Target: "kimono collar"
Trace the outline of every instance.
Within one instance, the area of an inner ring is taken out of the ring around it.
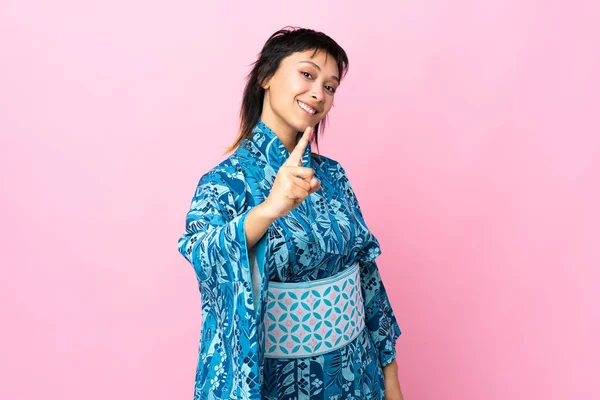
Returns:
[[[289,157],[290,153],[272,129],[267,126],[263,121],[259,119],[252,132],[251,141],[255,150],[258,150],[265,159],[265,161],[277,171],[285,162]],[[302,156],[302,166],[304,167],[311,168],[311,145],[309,142]],[[299,140],[302,134],[299,134],[297,138]]]

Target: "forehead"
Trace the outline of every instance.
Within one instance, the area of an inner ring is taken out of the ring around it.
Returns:
[[[321,71],[331,75],[338,75],[338,69],[336,59],[330,54],[322,50],[318,50],[311,49],[301,52],[296,52],[287,57],[284,61],[287,66],[294,66],[298,65],[310,66],[310,64],[302,63],[302,61],[309,61],[317,65],[321,70]]]

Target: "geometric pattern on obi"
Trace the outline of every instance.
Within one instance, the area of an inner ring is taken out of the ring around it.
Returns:
[[[265,319],[266,333],[265,358],[289,358],[314,356],[332,351],[347,344],[356,338],[365,327],[364,306],[360,283],[359,263],[355,262],[351,267],[331,277],[302,283],[269,282],[267,308]]]

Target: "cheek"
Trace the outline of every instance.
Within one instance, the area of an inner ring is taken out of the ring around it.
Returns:
[[[330,110],[333,104],[333,100],[334,100],[333,96],[330,96],[328,95],[324,108],[325,114],[327,114]]]
[[[296,100],[294,99],[300,94],[306,92],[307,88],[306,83],[301,80],[289,75],[284,77],[274,89],[273,87],[272,95],[274,99],[277,104],[288,104]]]
[[[298,76],[293,75],[288,78],[287,82],[287,86],[288,92],[294,96],[305,93],[311,89],[311,83],[298,74]]]

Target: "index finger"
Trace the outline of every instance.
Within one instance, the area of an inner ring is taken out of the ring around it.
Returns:
[[[286,165],[301,166],[302,164],[302,157],[307,146],[312,132],[312,127],[308,126],[301,137],[296,146],[286,161]]]

